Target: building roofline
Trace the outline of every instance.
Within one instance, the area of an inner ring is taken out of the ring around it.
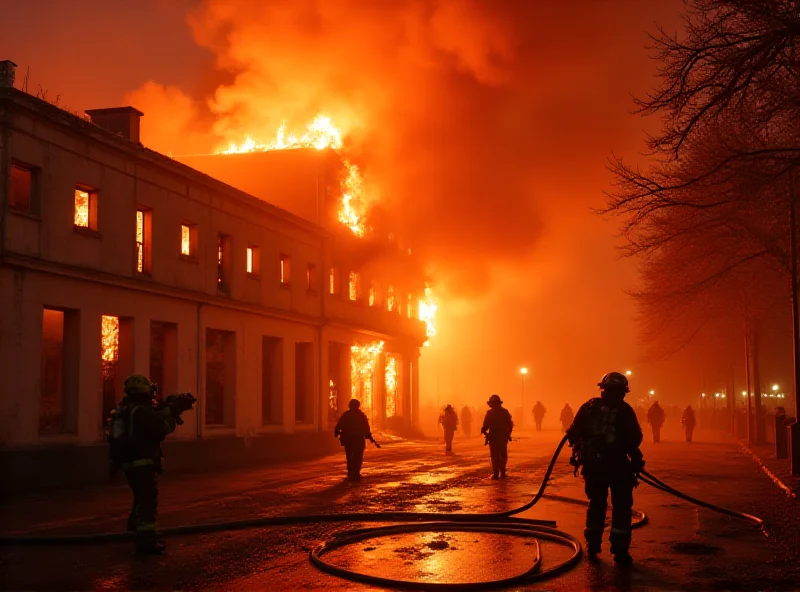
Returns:
[[[168,156],[125,139],[79,116],[15,88],[0,88],[0,105],[9,105],[28,110],[35,115],[46,118],[51,122],[102,143],[129,156],[161,168],[175,175],[192,180],[214,191],[224,193],[226,197],[260,209],[294,226],[323,238],[330,236],[330,232],[316,224],[203,173]],[[128,111],[130,107],[117,108]]]

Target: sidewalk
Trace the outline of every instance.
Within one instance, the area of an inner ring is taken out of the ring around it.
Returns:
[[[788,495],[796,499],[800,498],[800,479],[791,474],[790,461],[787,459],[776,459],[775,444],[748,444],[746,441],[736,438],[748,454],[749,453],[760,466],[770,479]]]

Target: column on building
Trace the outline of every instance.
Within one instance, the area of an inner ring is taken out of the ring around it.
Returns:
[[[375,366],[373,390],[373,396],[375,408],[376,428],[382,428],[386,426],[386,384],[385,373],[387,354],[384,352],[379,355]]]
[[[411,369],[411,389],[410,398],[411,420],[412,427],[420,427],[419,406],[420,385],[419,374],[419,355],[412,358],[410,363]]]

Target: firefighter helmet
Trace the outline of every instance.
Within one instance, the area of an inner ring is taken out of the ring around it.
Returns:
[[[498,394],[492,394],[488,401],[487,400],[487,405],[492,406],[497,404],[501,404],[503,403]]]
[[[349,409],[359,409],[361,404],[359,400],[355,399],[351,399],[348,405]]]
[[[155,392],[155,385],[149,378],[141,374],[133,374],[124,380],[124,392],[129,395],[148,395]]]
[[[628,393],[629,391],[629,385],[627,377],[621,373],[617,372],[611,372],[604,375],[598,385],[602,391],[614,391]]]

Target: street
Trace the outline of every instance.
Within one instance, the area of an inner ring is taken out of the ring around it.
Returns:
[[[606,539],[598,564],[582,561],[572,571],[529,588],[553,590],[600,589],[797,589],[800,546],[797,502],[786,497],[732,438],[698,430],[691,445],[681,441],[679,432],[665,432],[663,443],[642,445],[648,470],[679,490],[712,503],[759,516],[768,523],[764,529],[702,509],[640,484],[635,493],[635,507],[648,515],[649,523],[634,532],[632,551],[636,564],[630,569],[616,567],[611,560]],[[161,482],[160,527],[223,521],[259,516],[395,510],[440,513],[501,511],[519,506],[532,497],[561,434],[555,430],[521,433],[509,447],[509,478],[499,481],[489,480],[488,453],[481,438],[456,437],[453,455],[445,455],[442,443],[385,440],[382,450],[368,447],[361,483],[352,484],[344,480],[344,454],[318,460],[210,474],[165,475]],[[360,527],[357,523],[257,529],[168,538],[169,551],[166,557],[136,557],[129,542],[76,547],[7,547],[2,550],[0,577],[4,590],[111,589],[349,590],[370,588],[324,574],[310,564],[307,552],[335,532]],[[329,554],[331,561],[367,573],[421,581],[452,582],[486,581],[524,572],[532,563],[532,543],[525,539],[474,533],[396,535],[364,541]],[[107,487],[40,494],[2,503],[2,534],[59,534],[122,531],[130,501],[120,477]],[[557,520],[558,528],[582,538],[584,507],[545,498],[523,517]],[[583,498],[582,481],[573,477],[566,450],[561,456],[548,493]],[[570,551],[543,540],[541,544],[544,568],[567,557]]]

